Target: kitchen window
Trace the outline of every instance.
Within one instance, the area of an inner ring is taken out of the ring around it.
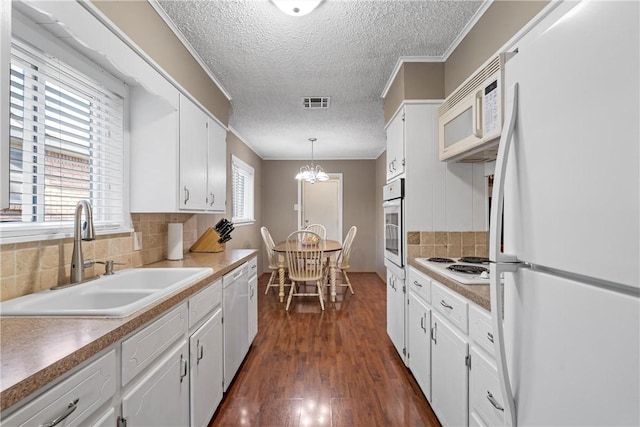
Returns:
[[[232,219],[233,224],[251,223],[255,222],[254,213],[254,168],[233,155],[232,156]]]
[[[120,231],[126,229],[125,220],[124,121],[125,97],[109,89],[108,85],[81,72],[60,58],[71,58],[75,66],[89,61],[77,55],[70,57],[69,49],[56,44],[52,50],[43,51],[39,38],[44,36],[35,34],[30,43],[14,36],[11,42],[10,73],[9,168],[9,182],[2,182],[3,186],[9,186],[9,207],[0,211],[0,227],[3,242],[65,237],[71,235],[76,202],[81,199],[89,200],[93,208],[94,223],[97,230]],[[93,72],[99,77],[104,71]],[[54,44],[50,42],[43,45],[49,47]],[[87,64],[86,69],[96,68]]]

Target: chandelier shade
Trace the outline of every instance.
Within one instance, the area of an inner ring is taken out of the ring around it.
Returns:
[[[308,138],[312,145],[311,158],[311,164],[301,167],[299,172],[295,178],[301,181],[303,180],[313,184],[314,183],[320,181],[325,181],[329,180],[329,176],[320,165],[314,165],[314,156],[313,145],[317,138]]]
[[[283,12],[291,16],[302,16],[307,14],[314,10],[321,2],[323,0],[272,0],[273,3]]]

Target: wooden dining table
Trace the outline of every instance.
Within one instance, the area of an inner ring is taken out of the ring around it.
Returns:
[[[319,244],[323,249],[324,254],[329,261],[329,274],[330,294],[331,302],[335,302],[336,298],[336,255],[342,248],[341,243],[334,240],[320,240]],[[273,249],[278,255],[277,260],[279,279],[279,294],[280,302],[284,302],[285,271],[286,263],[286,241],[281,241],[275,245]],[[299,241],[297,250],[302,252],[306,251],[317,250],[317,246],[313,245],[303,244]]]

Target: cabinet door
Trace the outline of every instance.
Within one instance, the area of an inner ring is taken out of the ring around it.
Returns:
[[[425,396],[429,400],[431,400],[431,358],[430,339],[431,317],[431,311],[415,294],[411,292],[409,298],[408,347],[408,359],[409,367]]]
[[[155,365],[151,369],[132,389],[125,393],[122,399],[122,417],[126,419],[128,427],[143,426],[186,426],[189,422],[189,380],[188,365],[189,357],[187,340],[171,351]]]
[[[202,325],[190,338],[190,385],[191,401],[190,412],[191,426],[207,426],[223,396],[223,359],[222,347],[223,343],[222,336],[222,310],[218,309],[213,316]]]
[[[207,159],[207,116],[201,109],[187,98],[181,95],[180,100],[180,174],[180,188],[179,209],[190,210],[206,210]]]
[[[248,339],[249,345],[253,342],[257,334],[258,330],[258,319],[257,315],[258,307],[258,295],[257,288],[258,284],[257,275],[253,274],[249,280],[249,292],[248,323],[249,335]]]
[[[501,390],[496,366],[492,358],[485,356],[474,344],[471,351],[471,366],[469,384],[470,416],[478,418],[483,421],[487,425],[505,425],[504,412],[504,401]]]
[[[431,404],[442,425],[459,426],[466,426],[468,422],[468,369],[466,363],[468,352],[468,342],[442,319],[438,313],[432,312],[432,318],[431,345],[432,351],[432,397]]]
[[[208,211],[217,212],[225,212],[226,208],[226,168],[227,164],[226,147],[226,130],[217,122],[209,118],[207,123],[208,143],[207,191],[206,199]]]
[[[404,110],[399,112],[389,124],[387,128],[387,182],[404,172],[405,157],[404,154]]]
[[[406,349],[405,350],[404,329],[405,305],[403,288],[404,284],[404,280],[400,278],[387,269],[387,332],[401,358],[405,361]]]

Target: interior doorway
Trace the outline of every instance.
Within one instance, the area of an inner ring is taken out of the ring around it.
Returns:
[[[329,174],[330,179],[328,181],[312,183],[304,181],[299,182],[298,200],[300,208],[298,218],[298,224],[299,230],[310,224],[318,223],[324,225],[327,231],[327,239],[333,240],[342,241],[342,211],[343,207],[342,194],[342,174]]]

